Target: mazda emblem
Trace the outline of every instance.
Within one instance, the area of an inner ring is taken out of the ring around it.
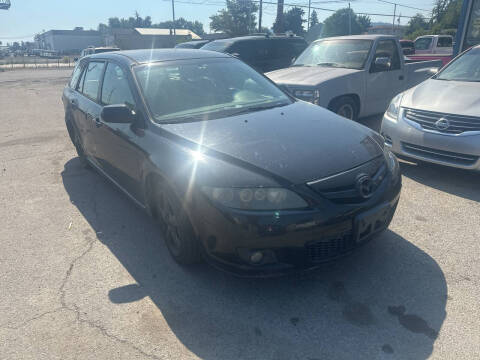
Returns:
[[[366,199],[372,196],[373,194],[374,187],[374,183],[372,179],[369,175],[363,174],[362,174],[357,178],[356,187],[358,193],[362,198]]]
[[[445,131],[446,130],[450,127],[450,123],[448,119],[444,117],[443,117],[436,121],[435,124],[436,128],[441,131]]]

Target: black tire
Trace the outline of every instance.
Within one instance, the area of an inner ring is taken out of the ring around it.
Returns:
[[[80,162],[82,167],[88,168],[90,167],[85,155],[83,148],[78,132],[72,122],[68,119],[66,119],[66,124],[69,135],[72,142],[75,148]]]
[[[171,189],[165,186],[158,185],[154,196],[155,202],[153,210],[154,215],[159,222],[162,230],[167,247],[171,255],[176,262],[182,265],[188,265],[200,262],[201,258],[200,244],[196,236],[191,223],[180,201]]]
[[[358,105],[352,97],[348,96],[343,96],[333,100],[329,106],[330,110],[341,116],[354,121],[357,121],[358,117],[359,109]]]

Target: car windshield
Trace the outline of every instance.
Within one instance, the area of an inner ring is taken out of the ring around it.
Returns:
[[[302,53],[294,63],[293,66],[325,66],[358,69],[362,69],[364,66],[373,42],[370,40],[345,40],[324,40],[313,43]]]
[[[461,56],[451,63],[434,78],[441,80],[452,80],[459,81],[480,82],[480,48],[474,48]]]
[[[240,61],[232,58],[223,58],[221,59],[206,59],[186,60],[139,66],[135,68],[136,76],[145,99],[155,121],[168,123],[174,122],[208,120],[223,117],[285,105],[292,103],[291,99],[272,83],[251,68]]]

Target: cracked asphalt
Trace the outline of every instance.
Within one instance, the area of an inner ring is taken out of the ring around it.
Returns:
[[[312,273],[267,280],[238,279],[203,265],[181,268],[171,260],[155,223],[95,172],[81,167],[66,132],[60,94],[71,70],[19,70],[0,73],[0,359],[351,359],[480,359],[480,204],[480,175],[454,169],[403,161],[401,165],[404,185],[399,207],[389,230],[354,254]],[[379,118],[363,120],[369,126],[378,128]]]

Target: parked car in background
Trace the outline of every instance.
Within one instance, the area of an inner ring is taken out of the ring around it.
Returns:
[[[344,119],[324,109],[295,99],[240,60],[228,55],[209,51],[178,49],[154,49],[97,54],[81,59],[63,93],[66,126],[81,162],[90,164],[132,199],[139,206],[159,220],[169,252],[181,264],[193,263],[203,256],[218,267],[246,275],[264,275],[314,267],[349,253],[387,228],[395,212],[401,190],[401,177],[396,157],[384,148],[383,139],[379,134],[362,125]]]
[[[291,67],[265,74],[272,80],[298,98],[326,108],[344,117],[354,120],[360,117],[383,113],[393,97],[403,91],[416,85],[434,74],[441,65],[441,61],[429,61],[405,64],[400,45],[396,37],[384,35],[356,35],[328,38],[315,41],[300,55]]]
[[[397,154],[435,163],[467,169],[480,170],[480,46],[476,46],[459,56],[432,78],[409,90],[395,97],[388,108],[382,121],[381,132],[385,139],[385,145]]]
[[[175,48],[194,49],[198,49],[211,41],[209,40],[196,40],[194,41],[190,41],[181,43],[176,45]]]
[[[122,50],[121,49],[116,47],[92,47],[94,46],[84,49],[81,53],[81,57],[83,57],[89,55],[107,52],[118,51]]]
[[[277,35],[273,36],[267,35],[254,35],[248,36],[217,40],[211,42],[203,46],[201,49],[221,52],[230,54],[242,60],[259,71],[264,72],[272,71],[290,66],[292,62],[308,45],[302,37],[286,35]]]
[[[403,54],[406,55],[411,55],[415,54],[415,50],[414,43],[412,40],[400,40],[400,45],[402,49]]]

